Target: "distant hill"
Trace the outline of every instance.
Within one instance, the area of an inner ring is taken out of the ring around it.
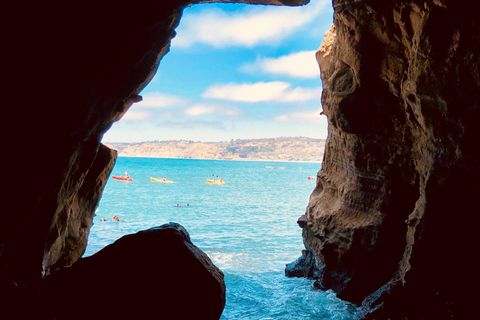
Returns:
[[[301,137],[281,137],[283,138],[261,139],[243,139],[232,140],[228,142],[198,142],[181,140],[177,141],[159,141],[132,143],[103,143],[108,146],[118,151],[119,156],[140,157],[177,158],[202,159],[235,160],[253,160],[276,161],[308,161],[321,162],[323,158],[325,140]]]

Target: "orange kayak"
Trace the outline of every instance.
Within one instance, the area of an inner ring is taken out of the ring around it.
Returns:
[[[133,181],[133,179],[129,177],[117,176],[112,176],[113,179],[125,181]]]

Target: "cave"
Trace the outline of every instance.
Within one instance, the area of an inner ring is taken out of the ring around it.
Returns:
[[[480,192],[477,150],[480,125],[479,105],[480,83],[480,24],[476,12],[460,1],[440,0],[419,1],[333,0],[334,23],[317,54],[323,84],[322,105],[329,124],[325,156],[301,226],[306,249],[314,258],[319,268],[316,279],[318,288],[334,290],[341,298],[360,305],[359,319],[464,319],[473,313],[475,281],[475,230],[478,213],[476,198]],[[0,226],[0,260],[2,303],[2,318],[72,319],[102,315],[102,307],[92,305],[87,286],[94,271],[107,263],[90,263],[81,259],[95,208],[117,154],[100,143],[102,136],[140,98],[140,92],[152,78],[161,59],[167,52],[184,7],[208,1],[170,0],[166,1],[92,2],[7,3],[4,7],[8,25],[4,30],[4,76],[7,116],[4,128],[6,144],[5,208]],[[127,240],[125,248],[138,247],[137,241],[153,238],[168,251],[178,245],[192,261],[203,261],[197,267],[199,285],[209,289],[190,292],[184,301],[173,301],[172,308],[191,303],[197,295],[212,297],[193,304],[207,318],[219,318],[225,302],[221,276],[202,254],[190,246],[188,238],[180,226],[172,225],[147,231]],[[237,0],[253,4],[302,5],[306,0]],[[139,316],[174,316],[170,308],[152,309]],[[132,293],[152,291],[153,286],[142,281]],[[111,250],[104,253],[119,257],[121,253]],[[105,282],[102,290],[113,285]]]

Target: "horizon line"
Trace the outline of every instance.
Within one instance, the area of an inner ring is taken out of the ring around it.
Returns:
[[[182,139],[174,140],[170,139],[166,140],[154,140],[134,141],[127,142],[127,141],[105,142],[101,142],[102,144],[129,143],[135,143],[168,142],[179,142],[184,141],[198,143],[217,143],[226,142],[247,140],[274,140],[281,139],[285,138],[292,139],[302,138],[315,140],[326,141],[326,138],[317,138],[302,136],[289,137],[281,136],[282,137],[270,138],[240,138],[227,140],[213,141],[205,141],[186,139]]]

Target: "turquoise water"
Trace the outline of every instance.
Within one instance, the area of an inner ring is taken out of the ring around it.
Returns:
[[[284,277],[285,264],[292,262],[299,257],[303,248],[301,230],[295,221],[303,214],[315,184],[315,180],[306,180],[309,175],[315,175],[320,168],[320,163],[265,162],[145,158],[133,158],[119,157],[111,175],[125,175],[126,170],[134,181],[128,182],[109,179],[95,216],[85,256],[93,254],[122,236],[169,222],[178,222],[187,229],[194,244],[204,251],[224,273],[228,300],[221,320],[273,319],[353,319],[354,307],[336,298],[333,292],[311,291],[312,280]],[[223,185],[208,184],[206,180],[214,176],[227,182]],[[164,178],[175,181],[171,184],[151,182],[149,177]],[[114,214],[120,218],[119,222],[111,221]],[[265,168],[269,166],[286,168]]]

